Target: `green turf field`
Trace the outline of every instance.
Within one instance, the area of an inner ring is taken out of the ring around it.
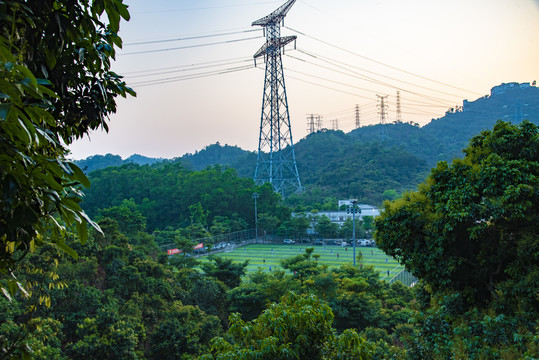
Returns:
[[[327,265],[330,267],[337,267],[344,264],[353,264],[353,247],[346,248],[339,246],[308,246],[297,244],[292,245],[272,244],[251,244],[245,246],[239,247],[229,252],[223,252],[215,255],[238,262],[249,260],[249,264],[247,268],[248,272],[261,268],[266,271],[281,269],[280,264],[281,259],[289,258],[304,253],[306,247],[315,247],[313,254],[320,254],[319,263]],[[363,261],[365,265],[372,265],[377,270],[381,272],[381,278],[387,277],[387,271],[389,270],[391,278],[403,269],[403,268],[398,262],[378,249],[373,247],[356,247],[356,255],[360,250],[363,255]],[[202,261],[207,261],[207,255],[198,259]]]

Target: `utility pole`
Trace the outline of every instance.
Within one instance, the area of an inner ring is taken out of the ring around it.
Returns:
[[[385,99],[387,99],[388,95],[383,96],[377,94],[378,99],[380,100],[380,104],[376,106],[381,110],[377,113],[380,115],[381,134],[382,140],[384,140],[385,134],[386,114],[386,110],[387,112],[388,105],[385,104]]]
[[[262,105],[257,163],[254,178],[256,184],[261,185],[269,182],[273,187],[275,192],[279,193],[284,198],[293,193],[301,192],[302,188],[296,163],[291,129],[290,120],[281,55],[283,47],[291,42],[296,40],[296,36],[280,37],[280,25],[287,13],[295,2],[295,0],[289,0],[270,14],[252,23],[253,26],[263,26],[266,37],[266,43],[254,54],[254,60],[262,56],[266,63],[264,88]]]
[[[255,235],[256,243],[258,243],[258,226],[257,207],[257,199],[259,198],[259,194],[257,193],[253,193],[252,198],[254,199],[255,221]]]
[[[400,101],[400,93],[401,92],[397,91],[396,98],[396,123],[402,123],[401,102]]]
[[[357,103],[355,106],[355,127],[356,129],[360,127],[360,119],[359,106]]]
[[[347,212],[352,212],[353,226],[353,238],[352,236],[353,242],[353,265],[355,268],[356,264],[356,246],[355,227],[355,216],[356,212],[359,212],[357,206],[357,200],[352,200],[350,205],[347,210]]]

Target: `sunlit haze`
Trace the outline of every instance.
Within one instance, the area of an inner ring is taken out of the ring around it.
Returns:
[[[294,143],[307,135],[307,115],[321,115],[325,129],[337,128],[348,133],[356,127],[355,106],[359,106],[360,127],[378,123],[377,95],[388,95],[387,123],[396,121],[396,91],[400,92],[402,121],[424,124],[443,115],[447,109],[462,104],[463,99],[474,100],[489,93],[491,87],[504,82],[531,82],[539,78],[539,2],[535,0],[333,0],[297,0],[287,15],[280,36],[297,35],[296,43],[288,44],[282,57]],[[127,1],[132,20],[122,23],[120,34],[124,42],[113,67],[137,93],[137,98],[118,99],[118,112],[110,116],[109,133],[94,131],[90,136],[71,145],[71,158],[80,159],[91,155],[112,153],[127,157],[135,153],[147,156],[172,158],[195,152],[212,143],[235,145],[247,150],[257,150],[264,79],[264,62],[259,58],[254,68],[253,54],[265,43],[261,27],[251,27],[252,22],[272,12],[286,1],[228,0],[173,1],[158,0],[154,1]]]

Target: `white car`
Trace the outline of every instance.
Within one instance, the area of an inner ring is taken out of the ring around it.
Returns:
[[[293,244],[296,242],[290,239],[284,239],[283,242],[285,244]]]

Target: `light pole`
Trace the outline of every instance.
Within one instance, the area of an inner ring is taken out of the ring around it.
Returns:
[[[254,199],[255,205],[255,240],[257,244],[258,242],[258,227],[257,222],[258,224],[257,215],[257,200],[259,196],[259,194],[257,193],[253,193],[252,198]]]
[[[356,248],[355,229],[355,217],[357,200],[352,200],[351,203],[352,204],[351,207],[353,222],[353,265],[355,268],[356,264]]]

